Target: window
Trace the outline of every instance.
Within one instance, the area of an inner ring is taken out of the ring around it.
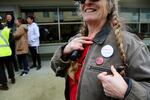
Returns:
[[[129,32],[130,30],[130,32],[135,34],[139,32],[139,24],[137,23],[129,23],[131,24],[127,24],[128,30]]]
[[[48,18],[49,16],[49,12],[45,11],[47,12],[43,12],[43,17]]]
[[[141,9],[140,20],[141,22],[150,23],[150,9]]]
[[[67,42],[68,41],[70,37],[74,36],[79,30],[79,28],[81,24],[81,18],[77,15],[76,8],[71,8],[67,7],[69,8],[61,8],[59,9],[60,21],[60,27],[61,35],[60,33],[61,37],[61,41]]]
[[[24,17],[30,14],[31,15],[35,16],[35,19],[39,26],[40,30],[40,43],[51,43],[56,42],[56,43],[60,42],[64,42],[68,41],[70,37],[74,36],[79,30],[79,28],[81,24],[81,18],[77,15],[76,10],[76,8],[70,7],[58,7],[60,8],[54,7],[56,8],[42,9],[26,9],[22,9],[22,17]],[[59,16],[59,21],[58,19]]]
[[[148,24],[144,23],[146,24],[141,24],[141,32],[144,33],[144,37],[146,38],[150,38],[150,24]]]
[[[61,35],[62,41],[67,42],[68,41],[70,37],[75,36],[73,35],[77,34],[78,30],[79,32],[80,24],[61,24]]]
[[[40,43],[43,43],[41,44],[46,43],[59,42],[58,39],[59,41],[58,34],[58,25],[57,24],[55,25],[39,25],[40,33]]]
[[[35,9],[22,9],[22,17],[24,17],[24,18],[29,15],[31,15],[35,16],[35,19],[37,23],[52,23],[57,22],[57,9],[55,8],[50,8],[48,9],[37,9],[39,10]]]
[[[47,43],[54,42],[58,42],[59,38],[57,37],[59,36],[58,33],[59,35],[58,30],[58,23],[57,19],[58,21],[57,16],[58,18],[57,12],[57,8],[51,8],[47,9],[37,9],[39,10],[35,9],[22,9],[22,17],[27,17],[25,16],[31,15],[35,16],[35,21],[38,23],[40,31],[40,43]]]
[[[72,16],[78,16],[78,15],[76,11],[72,11]]]
[[[126,22],[139,22],[139,10],[137,9],[132,8],[134,9],[131,8],[121,8],[120,16],[124,19],[125,19]]]
[[[81,22],[81,17],[79,17],[77,13],[76,8],[60,8],[60,13],[59,11],[61,18],[62,16],[61,21],[62,22]],[[62,19],[63,17],[63,21]]]
[[[59,18],[61,22],[64,20],[63,12],[61,10],[59,13]]]
[[[58,22],[58,14],[56,10],[54,13],[53,11],[53,16],[52,17],[54,20],[54,22]]]

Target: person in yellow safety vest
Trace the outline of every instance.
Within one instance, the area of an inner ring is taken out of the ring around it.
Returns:
[[[10,29],[7,27],[3,27],[3,25],[1,23],[0,21],[0,90],[7,90],[9,89],[7,83],[7,79],[5,71],[5,65],[8,73],[9,78],[11,79],[11,83],[14,84],[15,82],[14,71],[12,66],[11,57],[10,57],[12,53],[12,52],[9,45],[9,41]],[[1,20],[1,16],[0,18]]]
[[[12,52],[9,45],[9,40],[8,42],[9,37],[10,29],[6,27],[4,29],[0,30],[0,57],[4,57],[9,56],[13,53]]]

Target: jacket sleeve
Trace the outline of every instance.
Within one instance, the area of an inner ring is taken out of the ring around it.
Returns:
[[[54,54],[51,60],[51,67],[56,74],[56,76],[65,77],[67,74],[67,70],[70,65],[71,62],[69,58],[67,61],[64,61],[62,58],[62,52],[64,48],[67,44],[64,44],[64,45],[58,48]],[[82,34],[78,34],[73,37],[69,39],[68,43],[74,39],[74,38],[82,36],[80,35]]]
[[[16,30],[18,31],[15,31],[13,35],[15,39],[17,39],[21,37],[24,33],[24,31],[25,31],[23,27],[20,27]]]
[[[129,40],[130,42],[127,49],[125,50],[127,50],[126,55],[127,53],[127,62],[129,66],[128,67],[126,70],[126,76],[131,80],[132,84],[132,85],[131,89],[129,93],[126,97],[125,100],[150,100],[150,54],[148,49],[145,44],[141,41],[137,39],[135,39],[129,38],[132,40]]]
[[[64,45],[60,47],[59,47],[54,54],[50,62],[51,62],[51,66],[52,70],[56,73],[56,76],[65,77],[67,74],[67,67],[71,66],[70,65],[70,61],[69,60],[67,61],[63,61],[62,57],[61,59],[62,55],[62,51],[65,45]]]

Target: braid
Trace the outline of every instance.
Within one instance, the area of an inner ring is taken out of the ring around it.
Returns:
[[[116,40],[120,55],[121,63],[123,68],[125,69],[125,67],[127,67],[125,60],[126,62],[126,56],[123,46],[123,37],[121,31],[123,28],[123,26],[119,18],[118,13],[118,1],[116,0],[107,0],[108,2],[108,12],[109,10],[108,14],[109,13],[107,17],[107,19],[111,22],[114,32]],[[125,70],[124,70],[120,72],[120,75],[125,76],[126,74],[125,75]]]
[[[75,82],[75,72],[77,71],[78,67],[78,63],[75,61],[71,61],[71,64],[68,70],[68,74],[73,81]]]
[[[123,46],[123,37],[121,32],[123,24],[122,26],[122,24],[118,15],[118,1],[116,0],[107,0],[108,2],[108,9],[109,13],[107,17],[107,19],[111,21],[115,36],[117,44],[120,54],[121,61],[123,66],[126,66],[125,60],[126,62],[126,56]]]
[[[120,56],[122,64],[123,65],[125,65],[126,56],[125,53],[123,46],[123,40],[121,30],[121,25],[119,19],[117,15],[114,15],[112,21],[114,32],[116,39],[117,45],[120,52]]]
[[[121,24],[119,20],[119,17],[115,14],[114,14],[112,19],[112,23],[113,27],[116,40],[120,55],[120,57],[122,65],[124,68],[125,69],[126,65],[125,60],[126,62],[126,57],[125,52],[123,46],[123,37],[121,31]],[[125,70],[121,71],[120,74],[120,75],[125,76],[126,74],[125,75]]]
[[[88,31],[87,27],[85,23],[83,23],[83,24],[80,28],[79,33],[83,36],[87,36],[88,35]]]
[[[75,78],[75,74],[78,69],[78,66],[81,65],[81,64],[77,62],[78,60],[77,58],[77,61],[71,61],[71,64],[68,70],[68,74],[70,77],[71,78],[72,78],[74,82],[76,81]],[[81,34],[83,36],[87,36],[87,31],[88,33],[87,29],[88,30],[86,25],[84,24],[80,27],[79,34]]]

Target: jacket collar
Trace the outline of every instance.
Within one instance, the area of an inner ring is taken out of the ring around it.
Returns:
[[[97,33],[93,40],[93,42],[95,42],[97,44],[103,44],[111,30],[111,28],[109,23],[106,23],[103,27],[101,31]]]

